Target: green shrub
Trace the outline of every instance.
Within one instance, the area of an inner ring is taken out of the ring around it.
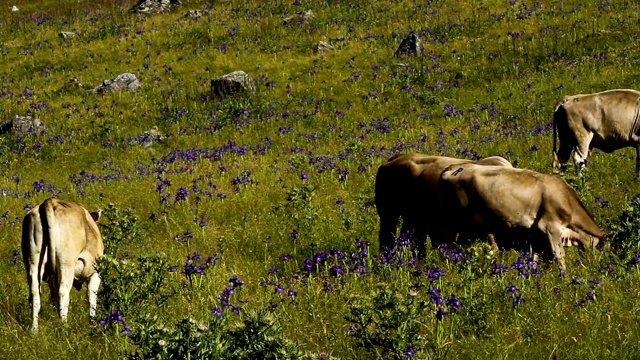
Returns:
[[[140,329],[134,332],[130,338],[137,348],[134,352],[127,354],[127,359],[217,359],[221,360],[230,359],[238,360],[247,359],[299,359],[312,358],[298,349],[300,345],[286,338],[277,319],[264,309],[253,312],[243,313],[241,323],[237,326],[232,325],[226,316],[216,316],[213,312],[209,315],[208,324],[205,326],[190,318],[181,319],[173,328],[168,328],[162,325],[158,325],[157,317],[146,316],[141,323]]]
[[[177,292],[168,283],[168,270],[169,265],[164,255],[156,255],[142,256],[135,260],[125,259],[119,260],[107,255],[98,259],[97,270],[100,274],[102,281],[98,295],[101,313],[107,314],[114,310],[126,316],[129,322],[134,322],[144,314],[150,314],[154,312]]]
[[[107,219],[106,223],[101,222],[101,233],[103,240],[106,255],[116,256],[118,250],[122,244],[127,243],[129,244],[139,242],[143,239],[143,234],[140,226],[138,217],[133,209],[120,209],[113,204],[109,204],[102,214]]]

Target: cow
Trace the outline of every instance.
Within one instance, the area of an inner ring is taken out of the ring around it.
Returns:
[[[95,315],[98,289],[100,284],[100,278],[95,268],[97,258],[103,255],[104,250],[102,238],[97,223],[101,214],[101,210],[89,213],[81,204],[54,198],[50,198],[28,212],[24,219],[22,229],[22,251],[30,293],[29,299],[32,309],[32,333],[38,333],[38,316],[41,306],[41,284],[44,279],[49,285],[52,301],[59,311],[59,317],[66,323],[71,287],[80,290],[83,283],[87,283],[87,291],[89,302],[89,314],[92,319]]]
[[[563,97],[555,106],[553,118],[554,125],[553,144],[553,160],[552,165],[554,172],[565,168],[572,151],[574,151],[574,163],[577,171],[580,175],[591,148],[597,148],[607,153],[626,147],[636,147],[636,173],[640,176],[640,127],[638,123],[640,115],[640,91],[628,89],[615,89],[592,94],[583,94]],[[559,148],[556,153],[556,136],[559,141]]]
[[[491,166],[484,166],[468,163],[451,165],[443,171],[440,177],[439,187],[445,208],[449,220],[447,226],[452,234],[459,228],[477,227],[496,234],[513,229],[521,229],[534,237],[543,237],[554,258],[558,261],[561,269],[565,269],[564,250],[564,243],[571,244],[574,239],[585,248],[594,248],[601,242],[604,246],[605,234],[596,223],[581,201],[576,191],[561,178],[553,175],[538,173],[530,170]]]
[[[379,240],[380,252],[392,248],[396,239],[397,223],[401,217],[403,221],[401,233],[412,233],[419,255],[423,256],[426,249],[426,236],[429,235],[432,245],[439,245],[443,243],[442,213],[439,208],[438,183],[442,171],[449,166],[455,164],[476,163],[482,165],[493,165],[511,168],[511,164],[504,158],[497,156],[490,157],[476,161],[447,157],[411,153],[394,156],[378,168],[375,183],[375,204],[380,219]],[[490,237],[491,245],[497,250],[494,238]]]

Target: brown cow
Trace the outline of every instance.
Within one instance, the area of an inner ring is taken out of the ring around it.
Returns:
[[[496,156],[475,161],[446,157],[410,153],[396,156],[380,166],[377,172],[375,184],[375,201],[380,220],[379,241],[380,251],[392,248],[396,239],[397,223],[401,217],[403,221],[401,233],[411,232],[416,242],[418,252],[422,255],[426,249],[426,235],[430,236],[432,244],[438,245],[443,243],[442,238],[444,229],[441,225],[443,220],[438,197],[438,182],[442,171],[449,166],[455,164],[476,163],[482,165],[497,165],[511,168],[512,166],[506,159]],[[497,249],[495,242],[491,236],[492,245]]]
[[[29,299],[32,306],[32,332],[38,332],[38,316],[41,306],[41,296],[40,285],[43,280],[48,282],[52,300],[59,311],[60,318],[66,323],[71,286],[81,289],[83,283],[88,282],[87,290],[90,307],[90,316],[94,318],[96,307],[96,296],[101,279],[95,269],[96,258],[103,255],[103,243],[97,224],[101,211],[90,213],[78,203],[50,198],[28,213],[24,218],[22,232],[22,250],[30,293]]]
[[[524,229],[529,233],[545,236],[548,246],[559,263],[561,268],[565,268],[563,244],[576,240],[586,248],[594,248],[604,238],[604,234],[582,203],[576,191],[562,179],[553,175],[543,174],[528,170],[491,166],[480,166],[473,164],[451,165],[442,172],[439,185],[443,202],[447,207],[447,212],[451,214],[450,229],[473,227],[479,227],[490,233],[499,233],[505,230],[517,228]]]
[[[574,161],[577,171],[581,172],[590,149],[594,147],[608,153],[627,147],[635,147],[637,155],[636,162],[636,171],[640,176],[640,127],[638,123],[640,115],[640,91],[625,89],[615,89],[592,94],[585,94],[566,96],[557,103],[554,112],[553,167],[554,171],[566,166],[572,151],[574,151]],[[560,143],[556,153],[556,132]]]

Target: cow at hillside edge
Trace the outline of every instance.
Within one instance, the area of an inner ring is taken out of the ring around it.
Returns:
[[[638,123],[640,114],[640,91],[625,89],[615,89],[592,94],[585,94],[566,96],[557,103],[554,110],[553,167],[554,171],[566,166],[572,151],[574,151],[574,161],[577,171],[581,172],[590,149],[594,147],[608,153],[626,147],[635,147],[637,155],[636,160],[636,171],[640,176],[640,127]],[[556,153],[556,132],[559,142],[559,148]]]
[[[477,227],[496,234],[513,229],[521,229],[536,238],[542,238],[562,269],[565,269],[564,244],[576,240],[585,248],[595,248],[604,238],[604,234],[582,203],[576,191],[562,179],[553,175],[538,173],[530,170],[471,164],[451,165],[441,173],[439,186],[443,202],[446,207],[443,211],[450,215],[448,227],[453,233],[459,228]]]
[[[49,285],[52,301],[59,311],[59,315],[63,322],[66,322],[71,290],[72,286],[80,290],[83,283],[87,282],[87,291],[91,318],[95,316],[98,289],[101,280],[95,268],[96,258],[103,255],[103,242],[97,224],[101,211],[90,213],[78,203],[50,198],[29,212],[24,218],[22,230],[22,251],[30,293],[29,298],[32,309],[32,332],[38,332],[38,316],[41,306],[41,284],[44,279]]]
[[[476,163],[482,165],[491,165],[502,166],[512,168],[511,164],[504,158],[497,156],[490,157],[476,161],[446,157],[410,153],[393,157],[378,169],[375,182],[375,202],[377,211],[380,218],[379,243],[380,251],[393,248],[396,237],[398,220],[402,217],[403,223],[401,230],[402,234],[411,233],[420,256],[426,251],[426,236],[429,235],[432,244],[436,246],[444,243],[442,239],[444,229],[441,225],[443,220],[438,197],[438,182],[442,171],[449,166],[455,164]],[[497,249],[494,239],[490,237],[493,248]]]

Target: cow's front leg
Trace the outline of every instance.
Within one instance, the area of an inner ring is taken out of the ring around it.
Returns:
[[[582,172],[586,164],[586,160],[589,153],[590,148],[589,146],[593,138],[593,133],[588,133],[586,134],[582,134],[576,137],[577,144],[574,149],[574,164],[578,173],[578,174],[582,175]]]
[[[562,238],[562,232],[559,226],[555,225],[551,225],[542,231],[546,234],[550,248],[554,258],[558,263],[560,271],[564,272],[566,268],[565,261],[565,253]]]
[[[640,177],[640,142],[636,142],[636,176],[639,177]]]

